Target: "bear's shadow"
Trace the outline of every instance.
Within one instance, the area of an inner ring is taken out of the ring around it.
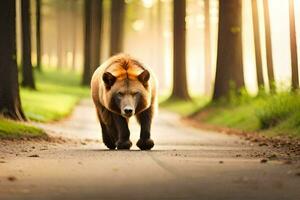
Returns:
[[[173,149],[169,149],[168,151],[168,149],[164,150],[160,149],[144,150],[135,149],[125,150],[121,150],[113,149],[115,150],[106,149],[102,149],[98,148],[100,149],[81,149],[76,151],[93,152],[162,152],[173,151]]]

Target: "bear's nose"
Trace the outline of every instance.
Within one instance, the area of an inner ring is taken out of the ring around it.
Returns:
[[[125,108],[124,111],[126,115],[131,115],[133,113],[133,109],[129,108]]]

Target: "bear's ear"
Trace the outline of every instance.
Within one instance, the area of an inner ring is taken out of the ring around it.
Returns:
[[[144,70],[138,77],[138,79],[143,85],[147,85],[148,80],[150,79],[150,74],[148,70]]]
[[[108,88],[108,89],[115,83],[116,79],[117,78],[110,73],[109,72],[105,72],[102,77],[103,80],[105,84],[106,88]]]

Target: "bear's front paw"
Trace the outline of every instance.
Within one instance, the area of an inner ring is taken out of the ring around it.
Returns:
[[[111,150],[113,150],[117,147],[116,146],[115,144],[110,142],[110,143],[107,142],[103,144],[107,145],[105,146],[107,147]]]
[[[154,143],[152,139],[139,139],[137,143],[137,146],[142,150],[150,150],[154,145]]]
[[[125,141],[119,141],[116,143],[117,149],[120,149],[118,150],[123,149],[130,149],[131,145],[132,147],[132,142],[129,140]]]

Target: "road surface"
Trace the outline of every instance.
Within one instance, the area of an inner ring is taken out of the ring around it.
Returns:
[[[162,111],[156,116],[153,126],[152,134],[156,145],[152,151],[139,151],[135,144],[138,139],[139,128],[134,121],[131,125],[131,139],[134,144],[130,151],[109,151],[101,142],[100,131],[91,102],[83,101],[75,110],[72,116],[60,122],[44,125],[39,125],[47,130],[49,134],[74,139],[66,142],[4,141],[0,142],[0,200],[54,200],[58,199],[111,200],[120,199],[124,200],[185,199],[229,199],[233,200],[258,199],[282,199],[300,200],[300,166],[298,161],[291,163],[276,159],[262,163],[261,159],[271,156],[273,151],[264,146],[260,147],[234,136],[195,129],[181,123],[178,116]]]

